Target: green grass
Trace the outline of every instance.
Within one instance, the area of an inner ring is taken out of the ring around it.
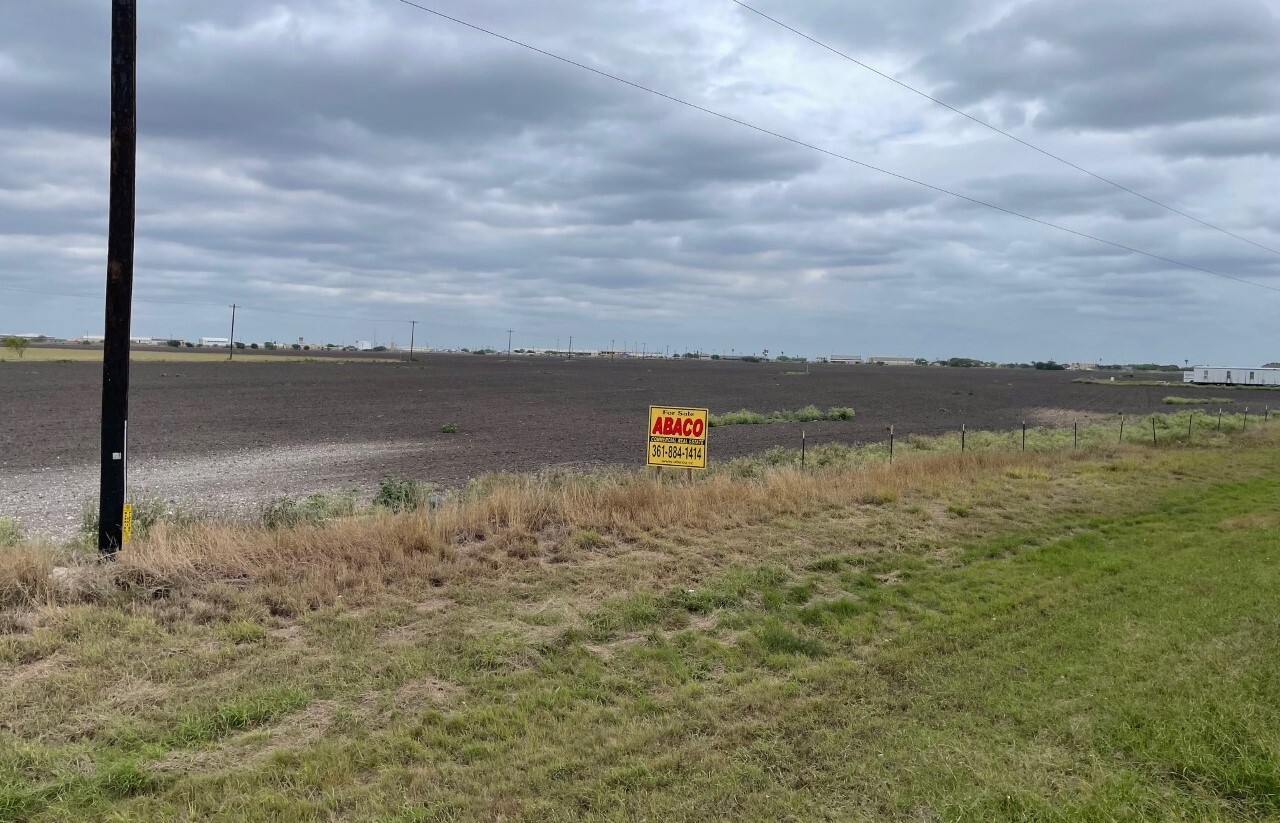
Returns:
[[[23,540],[24,533],[17,520],[11,517],[4,516],[0,516],[0,549],[9,548],[16,546]]]
[[[565,536],[582,550],[610,548],[583,564],[530,563],[490,584],[464,579],[421,591],[390,580],[385,598],[358,608],[327,605],[289,621],[271,617],[233,585],[201,593],[194,603],[164,596],[11,615],[0,638],[0,820],[426,821],[441,820],[1261,821],[1280,818],[1280,509],[1280,451],[1267,433],[1209,448],[1125,450],[1111,456],[1028,460],[993,473],[976,467],[959,482],[912,498],[708,531],[675,527],[625,538],[584,531]]]
[[[1229,398],[1207,397],[1201,398],[1173,396],[1168,396],[1163,399],[1163,403],[1167,405],[1195,405],[1216,404],[1223,405],[1235,402]]]
[[[775,423],[782,422],[810,422],[828,420],[852,420],[855,414],[854,409],[847,407],[834,407],[824,412],[813,404],[797,410],[788,410],[763,413],[744,410],[710,415],[708,422],[710,427]]]

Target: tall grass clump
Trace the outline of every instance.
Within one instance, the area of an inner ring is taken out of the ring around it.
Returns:
[[[373,501],[374,505],[397,513],[415,511],[427,505],[433,486],[410,478],[388,477],[382,479]]]

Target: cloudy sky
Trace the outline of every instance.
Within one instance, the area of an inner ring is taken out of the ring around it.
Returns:
[[[758,133],[557,62],[391,0],[142,0],[140,31],[140,127],[135,335],[224,335],[231,301],[250,307],[238,319],[244,339],[407,342],[407,319],[419,319],[418,339],[434,346],[504,346],[511,327],[517,345],[630,346],[1027,359],[1263,362],[1280,358],[1275,329],[1280,293],[1197,273],[1014,218]],[[1280,0],[1028,0],[1010,3],[968,0],[759,0],[753,5],[881,70],[1103,176],[1272,249],[1280,249]],[[947,111],[725,0],[425,0],[422,4],[761,127],[1015,211],[1201,267],[1280,288],[1280,257],[1117,190]],[[0,5],[0,332],[99,333],[105,255],[110,16],[106,0],[13,0]]]

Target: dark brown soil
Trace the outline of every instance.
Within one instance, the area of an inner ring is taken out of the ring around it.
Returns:
[[[1066,424],[1074,417],[1165,411],[1163,396],[1206,390],[1182,389],[1179,375],[1168,375],[1171,386],[1105,386],[1072,383],[1079,373],[918,367],[861,367],[814,365],[806,376],[803,364],[526,358],[430,355],[417,364],[135,362],[130,427],[131,455],[170,458],[282,446],[416,441],[428,445],[425,451],[380,459],[373,474],[406,474],[449,484],[488,470],[528,470],[547,466],[642,462],[648,404],[707,406],[712,412],[848,406],[857,411],[854,421],[722,427],[711,431],[711,459],[757,452],[777,444],[798,445],[801,427],[813,442],[882,440],[891,422],[900,434],[953,432],[963,423],[972,428],[1012,428],[1024,420]],[[18,473],[95,463],[101,366],[92,363],[0,363],[0,471]],[[1266,392],[1233,391],[1233,408],[1262,406],[1280,397]],[[459,434],[440,433],[447,422],[457,422]]]

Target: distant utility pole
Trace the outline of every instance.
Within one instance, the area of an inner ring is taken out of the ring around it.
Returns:
[[[513,330],[510,329],[506,330],[508,334],[508,338],[507,361],[510,362],[512,349],[512,338]]]
[[[108,252],[105,310],[98,543],[99,553],[110,558],[122,547],[127,478],[127,434],[131,309],[134,267],[137,115],[136,107],[137,39],[136,0],[112,0],[110,154]]]
[[[232,309],[231,320],[231,328],[229,342],[229,355],[228,359],[232,360],[234,355],[235,333],[235,325],[237,305],[233,303],[230,307]]]
[[[418,321],[414,320],[411,320],[411,341],[409,351],[409,361],[412,362],[415,360],[414,351],[416,332],[416,325]]]
[[[616,339],[611,339],[610,354],[610,359],[612,360],[616,359]]]
[[[573,337],[569,335],[568,356],[571,359],[573,351],[572,345],[573,347]]]

